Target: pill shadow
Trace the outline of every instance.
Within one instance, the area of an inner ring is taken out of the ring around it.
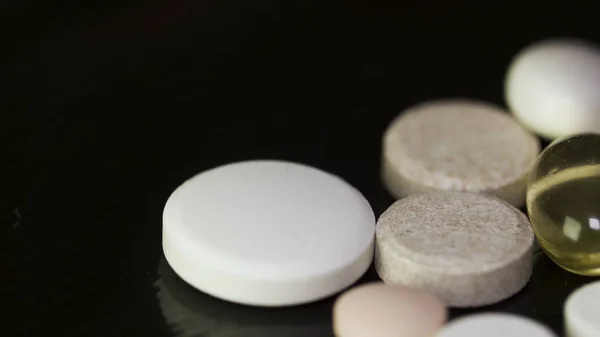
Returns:
[[[331,311],[335,297],[328,298],[311,304],[282,308],[269,308],[246,306],[221,300],[197,290],[178,277],[162,256],[158,267],[159,278],[155,283],[159,305],[168,326],[176,336],[185,337],[263,337],[300,336],[329,337],[333,336],[331,325]]]

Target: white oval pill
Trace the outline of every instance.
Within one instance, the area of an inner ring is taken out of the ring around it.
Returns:
[[[388,284],[398,284],[424,288],[443,300],[447,305],[457,307],[471,307],[491,304],[506,299],[521,290],[527,284],[532,272],[532,255],[534,235],[526,216],[508,203],[493,197],[477,194],[457,192],[436,192],[427,194],[410,196],[396,202],[381,215],[376,227],[375,267],[380,278]]]
[[[505,84],[505,98],[508,106],[518,120],[529,129],[548,139],[552,139],[577,133],[600,131],[600,96],[597,91],[600,86],[600,49],[593,45],[582,41],[562,39],[538,42],[520,51],[511,62],[506,75]]]
[[[511,314],[499,313],[484,313],[482,314],[476,314],[457,319],[449,323],[436,337],[533,337],[556,337],[556,335],[547,327],[531,319],[524,317]]]
[[[596,337],[600,336],[600,281],[596,281],[579,288],[570,295],[565,304],[564,311],[565,325],[565,329],[567,337]]]
[[[383,150],[382,179],[387,189],[394,197],[399,198],[409,195],[441,190],[482,193],[496,196],[518,207],[524,205],[527,176],[540,150],[539,140],[519,125],[505,110],[486,102],[463,99],[451,99],[426,102],[409,108],[390,124],[383,138]]]
[[[443,303],[433,295],[421,289],[398,286],[387,285],[381,282],[374,282],[351,289],[340,296],[335,303],[333,311],[333,320],[334,332],[337,337],[432,337],[443,325],[447,318],[447,312]]]
[[[338,177],[314,168],[299,164],[277,161],[248,161],[223,166],[201,173],[188,180],[173,192],[166,204],[163,215],[163,249],[167,260],[175,272],[189,284],[206,293],[232,302],[262,306],[283,306],[309,302],[329,296],[352,284],[366,271],[372,261],[375,219],[372,209],[361,193]]]

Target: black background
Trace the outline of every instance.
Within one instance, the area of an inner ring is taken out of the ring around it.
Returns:
[[[524,1],[520,2],[381,1],[183,0],[127,1],[13,0],[0,4],[0,79],[4,84],[0,96],[0,336],[331,336],[330,319],[331,299],[305,306],[277,310],[249,308],[218,301],[191,289],[175,276],[162,257],[160,239],[162,208],[171,191],[187,178],[207,168],[239,160],[265,158],[293,160],[334,172],[362,191],[379,215],[391,202],[379,182],[380,137],[388,122],[403,109],[422,100],[458,96],[478,98],[503,105],[503,78],[508,63],[517,51],[533,41],[549,37],[572,36],[600,42],[597,11],[587,2]],[[520,313],[545,323],[562,333],[562,302],[574,288],[593,279],[565,273],[538,251],[532,280],[523,292],[504,302],[488,308],[452,311],[453,317],[474,311],[495,310]],[[371,270],[362,281],[377,279]]]

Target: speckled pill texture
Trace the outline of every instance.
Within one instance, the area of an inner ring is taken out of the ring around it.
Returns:
[[[408,109],[392,122],[383,136],[382,175],[383,183],[391,194],[398,199],[404,196],[434,191],[459,191],[489,194],[500,198],[519,208],[524,204],[527,174],[531,169],[540,150],[540,144],[537,138],[522,127],[504,110],[490,103],[465,99],[449,99],[422,103]]]
[[[380,216],[376,228],[375,266],[380,279],[389,284],[398,284],[426,289],[453,307],[475,307],[496,303],[517,293],[527,284],[532,272],[532,255],[534,235],[526,216],[516,208],[497,198],[479,194],[460,192],[434,192],[429,194],[414,195],[397,201]]]

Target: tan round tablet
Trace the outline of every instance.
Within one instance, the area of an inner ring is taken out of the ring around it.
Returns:
[[[527,284],[532,272],[532,256],[534,235],[526,216],[516,208],[497,198],[479,194],[459,192],[434,192],[429,194],[415,195],[397,201],[381,215],[376,226],[375,267],[380,278],[388,284],[398,284],[423,288],[431,292],[451,307],[474,307],[496,303],[509,297],[521,290]]]
[[[353,288],[341,295],[336,301],[333,311],[333,323],[335,337],[433,337],[446,321],[447,313],[443,303],[433,295],[421,289],[387,285],[381,282],[375,282]]]
[[[399,198],[409,195],[439,190],[464,191],[494,195],[518,207],[524,204],[527,175],[540,151],[540,144],[538,139],[518,124],[505,110],[486,102],[462,99],[430,101],[409,108],[391,123],[383,137],[382,174],[383,183],[394,197]]]

